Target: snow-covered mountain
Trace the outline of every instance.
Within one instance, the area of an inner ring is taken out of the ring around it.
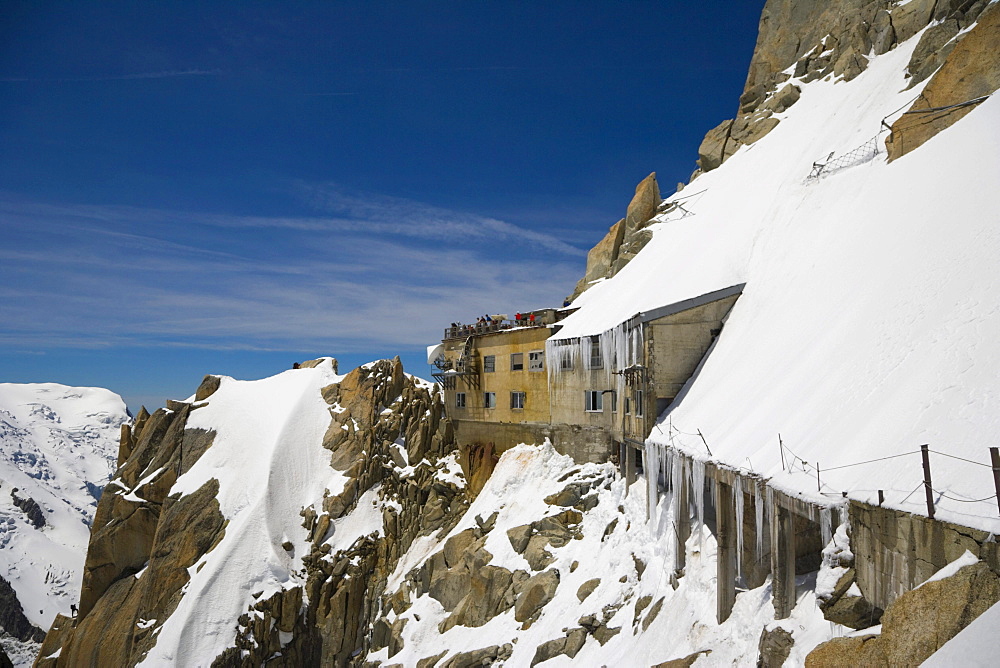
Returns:
[[[89,529],[101,492],[115,468],[121,426],[131,420],[121,397],[105,389],[69,387],[56,384],[4,384],[0,384],[0,576],[10,584],[28,624],[43,630],[48,628],[57,614],[68,615],[79,594],[83,562],[89,538]],[[22,621],[20,633],[8,628],[0,640],[14,660],[32,662],[41,634],[24,630]],[[5,600],[9,613],[13,614],[14,601]]]

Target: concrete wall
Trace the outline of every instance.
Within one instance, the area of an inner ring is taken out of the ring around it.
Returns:
[[[609,382],[607,370],[582,368],[578,365],[572,370],[565,370],[553,376],[553,384],[550,389],[551,418],[553,422],[571,424],[577,424],[590,427],[608,429],[620,434],[623,405],[621,396],[617,398],[617,410],[612,410],[611,394],[604,394],[602,399],[603,409],[598,412],[585,411],[585,393],[591,391],[617,390],[616,379]]]
[[[446,389],[445,396],[448,415],[458,420],[482,420],[490,422],[548,422],[550,417],[547,375],[544,360],[544,343],[551,331],[545,327],[506,330],[475,337],[476,377],[458,376],[454,389]],[[453,339],[445,341],[445,358],[453,362],[458,360],[465,345],[465,340]],[[541,370],[533,371],[529,369],[529,352],[541,352],[543,363]],[[524,409],[511,409],[511,392],[525,392]],[[511,370],[511,354],[521,353],[523,361],[523,370],[515,371]],[[496,408],[484,409],[484,392],[494,392],[496,396]],[[485,356],[494,356],[496,371],[489,373],[484,371]],[[465,393],[466,405],[463,409],[456,405],[456,393]]]
[[[539,444],[548,438],[558,452],[572,457],[576,462],[606,462],[614,451],[611,437],[605,430],[577,425],[541,423],[495,423],[467,420],[455,420],[456,440],[460,446],[484,445],[492,444],[496,452],[500,453],[521,443]]]
[[[664,404],[675,397],[697,368],[714,339],[713,330],[722,329],[722,320],[739,297],[735,295],[653,321],[646,325],[645,336],[647,367],[652,370],[651,376],[650,399],[654,402],[651,408],[655,409],[655,400],[659,399]]]
[[[1000,548],[995,537],[989,533],[900,511],[851,501],[849,508],[851,535],[851,548],[854,553],[858,584],[866,598],[883,610],[902,593],[913,588],[968,550],[981,559],[995,572],[1000,573]]]

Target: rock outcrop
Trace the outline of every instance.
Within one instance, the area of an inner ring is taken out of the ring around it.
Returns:
[[[645,229],[656,214],[661,201],[660,193],[655,172],[649,175],[636,186],[635,193],[627,208],[625,218],[614,224],[605,236],[588,254],[587,265],[584,277],[578,282],[569,300],[573,300],[585,291],[595,282],[615,275],[647,244],[651,237],[651,233]]]
[[[302,508],[302,531],[311,537],[312,551],[304,557],[306,584],[261,597],[234,623],[232,648],[215,659],[214,665],[345,665],[351,657],[370,648],[371,629],[388,573],[417,536],[442,528],[467,507],[461,482],[442,478],[442,460],[452,449],[452,424],[444,419],[440,394],[404,375],[398,358],[356,369],[336,384],[323,388],[322,396],[335,409],[322,445],[330,451],[331,470],[344,471],[348,477],[342,490],[325,496],[321,507]],[[177,607],[193,570],[225,536],[229,524],[218,504],[219,482],[213,478],[192,494],[169,494],[174,482],[212,447],[214,432],[186,427],[191,411],[201,404],[170,403],[174,410],[161,409],[123,434],[123,454],[128,454],[99,503],[87,558],[78,620],[59,617],[45,639],[38,665],[135,665],[155,643],[158,629]],[[333,521],[353,511],[365,491],[374,489],[391,502],[382,511],[383,536],[363,535],[347,549],[333,553],[325,542]],[[218,377],[207,376],[197,393],[209,401],[218,389]],[[393,450],[405,443],[405,459],[415,466],[394,467]]]
[[[0,576],[0,632],[4,632],[19,640],[41,642],[45,635],[44,631],[32,625],[25,615],[22,606],[9,582],[4,577]]]
[[[975,10],[982,10],[981,3],[975,3],[968,11],[957,13],[925,32],[913,55],[909,68],[915,82],[925,79],[931,72],[936,71],[912,106],[892,124],[892,131],[885,141],[890,161],[900,157],[915,149],[971,112],[976,106],[975,100],[991,94],[1000,87],[1000,50],[996,47],[1000,39],[1000,6],[993,5],[979,17]],[[972,30],[960,35],[959,30],[976,18],[978,22]]]
[[[850,666],[917,666],[1000,599],[1000,578],[981,561],[962,568],[952,576],[926,583],[918,588],[902,594],[884,613],[881,634],[836,638],[820,645],[807,656],[806,667],[811,668]]]
[[[717,168],[742,146],[753,144],[774,129],[780,121],[774,115],[783,113],[798,100],[799,88],[788,81],[792,76],[804,83],[831,76],[848,82],[867,69],[870,56],[883,54],[912,37],[933,22],[938,22],[925,32],[915,50],[908,69],[911,86],[924,80],[944,64],[964,35],[959,32],[974,23],[987,4],[985,0],[912,0],[904,4],[891,0],[838,0],[831,2],[792,0],[767,0],[761,17],[757,42],[736,118],[724,121],[707,133],[699,149],[698,168],[693,176]],[[954,99],[989,87],[995,63],[997,31],[986,26],[981,32],[983,42],[969,44],[966,48],[986,61],[971,68],[983,73],[981,83],[957,85],[958,73],[946,74],[939,88],[959,90],[936,93],[937,99]],[[919,134],[915,129],[911,134],[912,145],[917,146]]]

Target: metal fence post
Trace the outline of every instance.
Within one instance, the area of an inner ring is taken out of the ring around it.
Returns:
[[[998,510],[1000,508],[1000,448],[995,447],[991,447],[990,451],[992,463],[992,468],[995,488],[997,495]]]
[[[921,446],[921,452],[923,464],[924,483],[928,517],[934,519],[934,509],[933,496],[929,458],[928,445],[925,444]]]

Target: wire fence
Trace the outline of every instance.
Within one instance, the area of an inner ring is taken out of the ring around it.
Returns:
[[[991,448],[991,455],[994,459],[992,465],[931,449],[926,444],[917,449],[877,458],[822,468],[819,462],[810,462],[802,458],[786,445],[779,433],[778,441],[783,471],[791,473],[797,470],[810,476],[815,476],[818,493],[827,496],[831,495],[823,491],[824,486],[830,489],[829,485],[823,482],[821,474],[849,468],[920,455],[923,467],[921,482],[900,501],[900,505],[905,504],[914,493],[923,488],[928,495],[927,502],[929,517],[934,518],[934,502],[931,495],[957,503],[987,503],[996,501],[1000,495],[1000,456]],[[993,480],[998,493],[982,498],[961,498],[933,487],[931,481],[930,453],[989,469],[993,472]],[[667,434],[670,444],[676,448],[675,439],[679,436],[700,439],[711,458],[712,454],[702,430],[691,432],[684,431],[675,426],[671,416],[667,422]],[[882,489],[878,490],[879,506],[883,504],[884,494]],[[835,490],[837,497],[846,498],[847,491]],[[749,466],[749,470],[754,473],[752,463],[748,456],[745,460]]]
[[[845,154],[835,157],[835,152],[831,152],[824,160],[814,162],[807,180],[814,180],[851,167],[866,163],[876,158],[881,152],[879,148],[879,135],[877,134],[866,142]]]

